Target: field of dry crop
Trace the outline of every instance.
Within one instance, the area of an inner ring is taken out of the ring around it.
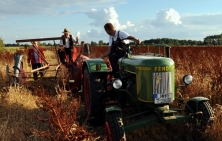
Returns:
[[[80,99],[76,96],[72,96],[56,91],[55,81],[52,77],[55,76],[55,72],[51,71],[45,75],[48,77],[33,83],[32,78],[26,79],[27,83],[18,87],[9,87],[6,78],[5,66],[7,64],[12,67],[13,65],[13,52],[4,51],[0,57],[0,108],[0,140],[9,141],[24,141],[57,140],[61,139],[60,135],[66,136],[71,135],[79,138],[73,140],[79,141],[87,138],[93,140],[104,140],[103,135],[103,127],[89,127],[83,123],[80,119],[82,112],[82,105]],[[177,94],[182,94],[183,97],[189,98],[197,96],[204,96],[209,98],[211,104],[215,111],[216,118],[212,127],[204,133],[195,130],[182,124],[160,124],[135,131],[126,134],[128,141],[199,141],[222,141],[221,131],[222,133],[222,119],[221,115],[222,111],[222,84],[222,47],[171,47],[171,58],[175,61],[176,73],[176,84],[182,83],[181,80],[184,74],[192,74],[194,80],[188,88],[180,90]],[[100,57],[103,52],[105,52],[107,47],[103,46],[93,47],[93,53],[91,54],[91,58]],[[55,63],[56,59],[52,50],[45,50],[46,59],[51,63]],[[24,54],[24,70],[29,73],[30,69],[26,63],[26,51],[21,49],[16,51]],[[135,53],[151,51],[153,48],[141,47],[135,50]],[[59,116],[52,111],[59,111],[64,116]],[[64,113],[69,113],[73,115],[71,118]],[[72,111],[69,109],[75,109]]]

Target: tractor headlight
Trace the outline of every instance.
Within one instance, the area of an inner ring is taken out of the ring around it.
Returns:
[[[121,88],[122,84],[122,81],[120,79],[116,79],[114,80],[113,81],[113,86],[116,90],[117,89]]]
[[[183,82],[187,85],[192,84],[190,83],[194,80],[193,79],[192,75],[188,75],[190,74],[186,75],[183,77]]]

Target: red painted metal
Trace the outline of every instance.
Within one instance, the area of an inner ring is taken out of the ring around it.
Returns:
[[[107,141],[112,141],[112,135],[109,124],[108,122],[105,122],[105,131],[107,139]]]
[[[85,98],[85,103],[86,105],[85,104],[87,112],[88,116],[90,113],[90,96],[89,85],[89,81],[88,77],[84,77],[84,91],[83,89]]]

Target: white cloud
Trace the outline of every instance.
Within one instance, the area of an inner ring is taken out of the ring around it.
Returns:
[[[181,25],[182,23],[181,19],[180,21],[180,16],[178,12],[173,9],[166,9],[168,10],[158,11],[156,13],[156,19],[152,21],[152,25],[155,26],[161,27],[164,26],[168,26]]]
[[[141,39],[142,40],[153,38],[175,38],[177,39],[181,37],[182,38],[189,36],[193,33],[188,29],[182,23],[181,17],[177,11],[173,9],[169,9],[165,10],[159,11],[156,13],[156,18],[152,19],[148,19],[142,20],[141,19],[140,24],[132,24],[128,21],[127,20],[126,24],[118,26],[121,28],[118,28],[127,32],[131,35]]]
[[[160,13],[160,15],[163,14],[165,15],[165,19],[170,22],[174,23],[176,25],[183,23],[180,21],[180,16],[178,12],[173,9],[168,9],[170,10],[165,10],[165,11]],[[158,16],[157,17],[158,19]]]
[[[113,24],[115,28],[115,29],[119,30],[117,29],[125,29],[129,27],[133,27],[135,25],[128,21],[127,21],[125,25],[121,25],[119,22],[118,17],[118,15],[114,8],[115,7],[111,7],[106,9],[100,10],[96,10],[94,9],[90,12],[86,12],[86,14],[89,18],[93,19],[93,22],[90,24],[97,27],[103,27],[105,23],[109,22]]]
[[[213,35],[221,34],[222,32],[222,24],[221,26],[222,20],[222,13],[218,13],[214,14],[210,14],[194,15],[192,17],[192,15],[181,17],[181,21],[182,20],[185,27],[190,30],[195,34],[196,33],[198,33],[204,37],[206,36]]]
[[[215,26],[221,25],[222,21],[222,13],[218,13],[216,14],[208,14],[196,15],[192,15],[181,17],[181,20],[183,20],[183,24],[188,25],[208,26],[217,25]]]
[[[81,36],[83,40],[89,43],[92,41],[96,42],[100,40],[102,40],[106,42],[107,40],[108,42],[108,36],[105,32],[104,30],[100,31],[93,29],[88,30],[85,34],[84,34]]]
[[[176,10],[172,9],[168,9],[166,10],[158,11],[156,14],[156,18],[152,19],[146,19],[142,21],[141,21],[140,25],[136,25],[136,27],[139,26],[144,28],[138,28],[138,36],[144,39],[155,38],[168,38],[181,39],[202,40],[207,36],[211,35],[220,34],[222,33],[222,24],[221,26],[222,18],[222,13],[211,14],[193,15],[190,14],[185,16],[181,16]]]
[[[95,28],[96,29],[91,29],[86,35],[91,38],[93,38],[97,37],[104,40],[104,36],[107,37],[107,34],[104,32],[103,27],[105,23],[110,22],[112,23],[117,30],[123,30],[127,32],[131,35],[141,39],[142,40],[153,38],[177,38],[175,39],[191,37],[192,38],[194,34],[191,30],[184,25],[182,24],[181,17],[177,11],[173,9],[169,9],[160,11],[156,13],[156,18],[154,19],[146,19],[141,22],[141,24],[137,24],[137,25],[133,24],[129,21],[127,21],[123,24],[119,23],[118,14],[114,7],[110,7],[102,10],[92,10],[91,12],[87,12],[86,15],[93,20],[90,24],[94,26]],[[99,30],[96,30],[97,27],[99,27]],[[197,36],[200,33],[196,33]]]
[[[104,28],[105,23],[107,23],[109,22],[113,24],[116,30],[128,30],[132,29],[134,31],[136,31],[136,29],[131,28],[134,27],[134,23],[133,25],[130,21],[126,21],[126,23],[124,24],[120,24],[118,18],[119,17],[114,7],[108,7],[110,8],[105,8],[100,10],[94,9],[93,9],[89,12],[84,13],[89,17],[89,18],[93,20],[90,24],[91,25],[95,27],[94,29],[88,30],[82,38],[86,39],[90,39],[91,41],[95,41],[102,40],[106,42],[107,40],[108,42],[108,36],[106,32],[105,33],[103,26]]]
[[[96,7],[100,8],[110,4],[113,3],[119,4],[123,3],[116,0],[98,0],[94,1],[90,0],[61,0],[12,0],[2,1],[4,0],[0,1],[0,16],[19,15],[24,15],[43,14],[41,13],[48,14],[69,14],[88,11],[88,9],[92,9],[92,7]]]
[[[92,29],[90,30],[89,30],[87,35],[90,36],[94,37],[98,37],[99,36],[99,32],[96,30]]]
[[[91,29],[89,30],[83,35],[81,35],[85,37],[83,38],[89,38],[87,39],[92,38],[96,39],[96,37],[99,41],[100,39],[106,37],[104,38],[108,38],[108,36],[105,32],[104,30],[100,31],[99,31],[95,29]]]
[[[126,23],[126,26],[131,27],[135,25],[133,24],[131,24],[128,20]]]

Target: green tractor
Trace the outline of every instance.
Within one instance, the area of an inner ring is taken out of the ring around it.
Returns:
[[[196,97],[186,100],[174,96],[178,88],[187,87],[192,82],[193,78],[192,76],[188,74],[183,77],[184,85],[175,86],[175,66],[174,62],[170,57],[170,46],[163,44],[155,44],[153,47],[153,52],[136,55],[132,55],[132,48],[128,47],[125,56],[118,60],[120,71],[116,74],[117,78],[110,78],[110,71],[109,64],[103,60],[98,58],[85,60],[82,68],[83,76],[83,92],[85,99],[85,104],[89,121],[93,123],[97,123],[101,122],[105,123],[106,136],[108,141],[113,141],[126,140],[125,133],[131,131],[154,125],[161,122],[170,123],[180,122],[191,123],[197,127],[204,130],[213,123],[214,115],[213,110],[209,103],[209,99],[204,97]],[[126,117],[122,117],[124,111],[123,108],[131,107],[135,109],[133,114]],[[179,108],[170,108],[169,105],[174,100],[178,100],[180,104]],[[131,123],[123,124],[124,119],[131,119],[136,119]],[[184,105],[182,109],[181,103]]]

